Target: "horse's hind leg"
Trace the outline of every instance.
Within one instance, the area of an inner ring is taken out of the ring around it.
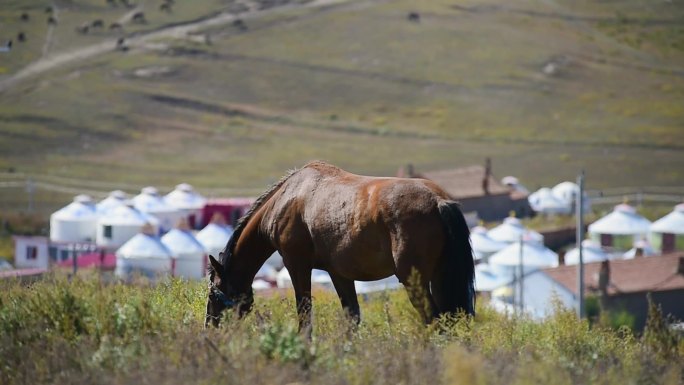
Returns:
[[[398,266],[396,274],[401,283],[406,287],[407,293],[412,304],[426,324],[430,324],[438,315],[438,309],[434,299],[431,295],[429,281],[426,276],[413,266]]]
[[[299,324],[299,331],[305,333],[310,339],[312,333],[311,310],[312,310],[311,287],[311,268],[300,268],[298,269],[291,266],[287,268],[290,273],[295,294]]]
[[[340,299],[343,308],[349,317],[353,320],[355,324],[359,324],[360,320],[360,309],[354,283],[354,281],[333,273],[329,273],[331,277],[333,284]]]

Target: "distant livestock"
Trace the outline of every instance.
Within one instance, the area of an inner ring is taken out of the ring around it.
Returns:
[[[50,16],[49,18],[48,16],[47,23],[49,25],[53,25],[51,26],[57,25],[57,20],[54,16]]]
[[[123,28],[123,27],[120,23],[116,22],[112,23],[111,23],[109,27],[109,30],[122,30]]]
[[[28,13],[25,12],[20,15],[20,20],[23,21],[29,21],[30,17]]]
[[[104,21],[101,19],[97,19],[93,21],[90,26],[93,28],[103,28],[104,26]]]
[[[172,5],[171,3],[165,2],[166,3],[162,3],[159,7],[159,10],[163,12],[171,13],[172,11]]]
[[[88,34],[90,27],[89,23],[84,23],[77,27],[76,28],[76,32],[82,34]]]
[[[144,12],[135,12],[132,17],[132,21],[135,23],[144,24],[147,22]]]
[[[19,32],[17,35],[17,41],[21,42],[25,42],[27,40],[26,35],[24,32]]]
[[[407,16],[407,20],[413,22],[420,22],[420,14],[417,12],[410,12]]]

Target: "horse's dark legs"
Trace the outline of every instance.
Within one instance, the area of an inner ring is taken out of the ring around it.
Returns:
[[[312,304],[311,293],[311,269],[288,269],[290,273],[295,293],[300,333],[304,333],[311,339],[312,328],[311,315]]]
[[[418,270],[411,266],[409,267],[398,268],[396,274],[401,283],[406,287],[408,296],[413,306],[418,312],[425,323],[429,324],[439,315],[437,306],[434,299],[431,294],[429,282]]]
[[[348,279],[332,273],[329,273],[331,277],[333,284],[340,299],[343,308],[349,317],[358,325],[360,322],[360,309],[356,292],[353,280]]]

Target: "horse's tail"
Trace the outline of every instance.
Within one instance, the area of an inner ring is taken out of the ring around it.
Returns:
[[[464,216],[457,202],[449,201],[441,201],[438,205],[438,210],[444,226],[446,239],[440,271],[436,274],[442,274],[441,281],[443,297],[441,312],[454,312],[463,311],[470,315],[475,315],[475,290],[474,286],[475,276],[473,254],[469,236],[470,232]]]

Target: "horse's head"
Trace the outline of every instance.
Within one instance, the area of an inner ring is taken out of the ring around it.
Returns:
[[[223,311],[227,309],[237,308],[239,317],[245,313],[250,310],[253,300],[252,293],[239,293],[235,291],[228,280],[227,273],[223,265],[210,255],[208,303],[207,301],[205,323],[205,327],[212,325],[218,328]]]

